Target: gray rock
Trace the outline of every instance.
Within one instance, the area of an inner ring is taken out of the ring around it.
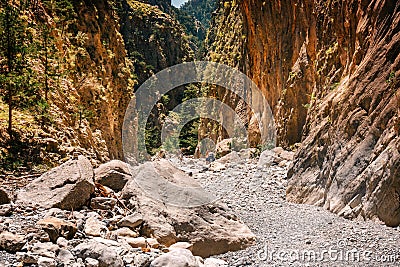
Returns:
[[[117,200],[113,198],[101,197],[95,197],[97,198],[92,198],[91,203],[90,205],[92,209],[111,210],[114,208],[117,203]]]
[[[84,231],[86,235],[95,236],[105,236],[108,231],[108,230],[105,223],[93,217],[89,217],[86,221],[85,228],[84,226]]]
[[[118,254],[112,247],[96,241],[91,239],[90,241],[80,244],[73,249],[73,253],[78,257],[84,259],[89,258],[93,258],[99,260],[99,267],[123,267],[124,265],[122,258]]]
[[[135,213],[130,215],[129,215],[121,219],[118,224],[121,227],[128,227],[132,229],[134,229],[143,223],[143,216],[139,213]]]
[[[162,255],[151,262],[150,267],[200,267],[200,266],[197,260],[189,250],[183,249],[174,249],[174,250],[163,255]]]
[[[38,267],[56,267],[57,263],[56,263],[55,259],[46,257],[39,257],[38,262]]]
[[[261,168],[268,168],[272,165],[277,164],[279,164],[282,160],[274,151],[270,150],[264,150],[260,155],[257,166]]]
[[[227,267],[228,265],[228,263],[222,260],[214,258],[208,258],[206,259],[205,259],[204,263],[204,267]]]
[[[68,241],[63,237],[59,237],[56,242],[57,245],[61,248],[66,248],[68,245]]]
[[[127,183],[121,193],[122,199],[129,201],[132,209],[143,215],[143,223],[141,229],[141,233],[146,236],[152,236],[161,244],[168,247],[180,240],[186,240],[193,244],[193,253],[203,257],[243,249],[253,244],[255,237],[248,227],[236,219],[236,217],[217,204],[205,205],[188,209],[169,205],[164,205],[160,202],[149,197],[139,188],[135,180],[141,175],[144,177],[156,176],[171,180],[171,183],[182,185],[196,187],[196,182],[194,179],[172,165],[166,160],[150,162],[135,167],[133,171],[134,179]]]
[[[65,221],[64,220],[53,217],[47,217],[37,222],[37,225],[41,226],[42,229],[48,234],[50,239],[52,242],[56,242],[59,237],[63,237],[68,239],[72,239],[75,235],[77,228],[73,223]]]
[[[15,252],[20,251],[25,244],[26,242],[25,237],[21,235],[18,235],[5,231],[0,234],[0,249],[2,249],[9,252]]]
[[[29,249],[31,253],[44,257],[53,258],[55,258],[57,253],[58,252],[60,248],[57,245],[50,242],[40,243],[42,242],[36,242],[38,243],[34,243],[30,249]]]
[[[131,177],[131,176],[127,163],[117,160],[113,160],[99,166],[95,171],[95,181],[116,191],[120,191],[125,185]]]
[[[69,250],[64,249],[60,249],[57,258],[58,260],[68,266],[68,264],[75,263],[74,256]]]
[[[33,181],[20,191],[17,197],[17,203],[26,206],[38,206],[44,208],[50,208],[54,207],[62,209],[72,210],[76,210],[84,205],[89,200],[90,196],[94,192],[93,173],[93,169],[89,160],[83,156],[79,156],[77,160],[70,160],[60,166],[53,169]]]
[[[133,262],[133,266],[138,266],[142,267],[149,266],[152,260],[154,260],[154,256],[148,254],[144,254],[140,253],[135,255],[132,264]]]

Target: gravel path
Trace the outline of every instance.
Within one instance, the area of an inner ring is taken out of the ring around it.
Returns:
[[[256,245],[242,251],[227,253],[218,257],[228,262],[230,266],[400,266],[400,228],[391,228],[373,222],[355,221],[346,220],[319,207],[289,203],[285,201],[285,195],[287,166],[272,166],[268,168],[257,168],[257,160],[248,160],[239,164],[226,163],[226,170],[216,171],[204,170],[206,165],[204,161],[186,160],[182,163],[181,168],[189,172],[206,187],[210,188],[221,197],[224,202],[228,205],[243,222],[247,224],[257,236],[257,241]]]

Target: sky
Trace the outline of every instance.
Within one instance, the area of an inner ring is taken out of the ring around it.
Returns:
[[[183,3],[187,2],[189,0],[172,0],[172,5],[176,7],[180,7]]]

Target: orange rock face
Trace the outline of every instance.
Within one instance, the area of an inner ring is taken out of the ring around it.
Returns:
[[[315,204],[350,218],[359,216],[383,221],[388,225],[400,225],[400,155],[399,150],[400,94],[399,90],[400,14],[400,2],[386,0],[364,1],[310,1],[291,0],[277,1],[244,0],[220,7],[220,18],[214,19],[214,36],[210,59],[236,66],[250,76],[263,92],[270,104],[273,111],[277,128],[279,145],[288,147],[298,142],[302,143],[289,172],[290,183],[287,192],[287,199],[292,202]],[[219,41],[232,31],[234,40],[238,34],[243,36],[238,43],[243,53],[239,60],[231,62],[225,43]],[[225,20],[232,15],[232,9],[242,24],[240,29],[223,27]],[[218,95],[232,104],[236,99],[231,100],[223,90],[211,90],[210,95]],[[226,56],[215,59],[215,51]]]

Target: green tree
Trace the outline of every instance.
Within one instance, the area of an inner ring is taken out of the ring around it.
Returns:
[[[9,111],[8,114],[8,132],[12,137],[13,125],[13,110],[20,108],[27,108],[33,105],[37,100],[37,84],[33,81],[34,73],[29,64],[31,54],[34,48],[33,41],[32,29],[27,15],[28,1],[20,1],[19,5],[8,2],[2,1],[0,5],[0,86],[1,90],[0,94],[3,100],[7,103]]]
[[[38,117],[43,127],[47,123],[50,121],[49,106],[49,92],[55,90],[60,86],[60,78],[62,75],[62,71],[60,67],[60,61],[62,57],[60,52],[56,46],[56,39],[54,35],[54,27],[51,25],[46,16],[39,16],[36,18],[37,24],[37,32],[35,40],[36,47],[35,56],[39,64],[42,68],[42,71],[36,73],[38,82],[43,90],[42,91],[44,97],[41,97],[41,100],[36,107],[37,112],[36,117]],[[38,12],[39,14],[43,14],[42,12]]]
[[[189,121],[182,129],[180,133],[179,140],[180,147],[184,149],[185,153],[194,154],[196,148],[198,143],[198,130],[199,126],[200,118],[196,118],[196,119]],[[183,102],[187,101],[191,99],[198,98],[200,95],[200,84],[190,84],[185,87]],[[197,109],[196,105],[187,105],[185,109],[181,113],[182,118],[180,119],[185,120],[192,117],[192,114],[197,114]]]
[[[70,0],[44,0],[42,1],[46,8],[48,13],[51,17],[53,17],[55,24],[56,22],[57,27],[60,31],[60,35],[63,36],[67,32],[68,28],[68,26],[72,24],[77,16],[72,3]]]

